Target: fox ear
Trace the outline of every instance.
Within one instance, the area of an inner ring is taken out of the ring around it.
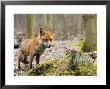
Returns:
[[[44,35],[45,33],[44,29],[42,28],[40,28],[40,35]]]

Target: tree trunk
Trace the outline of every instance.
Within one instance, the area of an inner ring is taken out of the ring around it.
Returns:
[[[26,34],[26,38],[32,38],[32,27],[31,24],[32,26],[31,21],[32,23],[31,19],[31,15],[26,15],[25,18],[25,24]]]
[[[85,42],[83,46],[83,50],[84,52],[88,52],[93,51],[93,47],[96,46],[97,42],[97,38],[95,37],[97,37],[96,30],[96,15],[83,15],[83,19],[85,31]]]

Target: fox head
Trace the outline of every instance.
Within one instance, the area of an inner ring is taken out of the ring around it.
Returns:
[[[46,28],[40,28],[40,38],[43,44],[48,48],[50,48],[52,44],[52,33],[51,32],[46,30]]]

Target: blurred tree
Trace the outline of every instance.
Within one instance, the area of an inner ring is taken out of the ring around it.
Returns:
[[[15,35],[17,31],[18,33],[19,29],[18,30],[19,26],[18,18],[19,20],[18,15],[15,14],[14,19],[14,25],[15,29],[14,31]]]
[[[25,26],[26,34],[26,38],[32,38],[32,23],[31,25],[32,21],[31,22],[32,19],[30,14],[26,14],[28,15],[25,15]]]
[[[68,32],[69,28],[68,27],[68,15],[64,15],[66,14],[62,15],[64,16],[64,28],[63,33],[64,31],[64,35],[63,39],[67,39],[68,37],[69,30]]]
[[[82,47],[84,52],[89,52],[93,50],[94,46],[96,46],[97,42],[97,40],[96,35],[97,37],[96,32],[96,15],[92,15],[88,14],[90,15],[84,15],[82,16],[84,24],[85,32],[85,41],[83,47]]]

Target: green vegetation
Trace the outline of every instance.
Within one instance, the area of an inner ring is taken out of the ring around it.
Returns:
[[[96,44],[94,44],[88,47],[86,44],[88,43],[84,42],[80,48],[80,51],[89,52],[91,52],[92,50],[92,52],[97,50],[97,48]]]
[[[90,64],[87,66],[84,65],[80,62],[79,61],[73,70],[70,66],[70,61],[66,59],[64,60],[53,60],[40,64],[39,64],[34,68],[28,71],[28,73],[27,71],[25,75],[32,76],[96,76],[96,65],[94,64]]]
[[[74,72],[70,69],[69,69],[68,65],[68,61],[66,60],[60,60],[62,61],[55,60],[51,60],[53,61],[44,62],[46,63],[39,64],[34,68],[27,72],[26,75],[31,76],[43,76],[41,75],[46,76],[51,76],[49,75],[53,76],[57,76],[70,75],[74,75]]]
[[[77,42],[72,42],[65,45],[67,46],[79,46],[80,47],[84,44],[85,40],[83,39],[81,39],[81,40]]]
[[[97,69],[95,64],[90,64],[86,66],[85,66],[81,63],[79,62],[76,67],[74,71],[75,75],[80,76],[85,76],[83,75],[90,76],[96,76],[97,74],[97,70],[96,72]]]
[[[79,40],[81,41],[75,42],[72,44],[75,46],[82,46],[83,43],[84,45],[85,40],[83,39]]]
[[[93,44],[91,48],[93,50],[91,51],[96,51],[97,49],[97,45],[95,44]]]

